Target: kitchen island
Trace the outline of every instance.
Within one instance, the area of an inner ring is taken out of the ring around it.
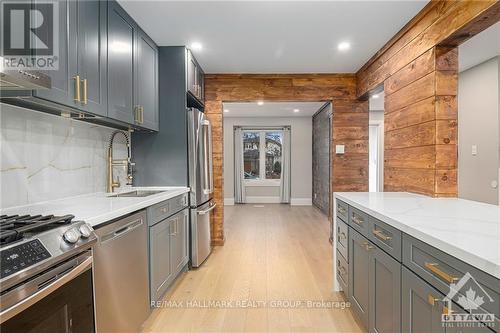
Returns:
[[[338,286],[352,303],[353,312],[367,330],[385,331],[380,325],[395,331],[413,332],[423,327],[428,332],[444,332],[441,315],[463,311],[460,299],[471,288],[481,294],[483,300],[477,302],[476,312],[492,314],[494,319],[477,332],[499,331],[500,305],[500,207],[456,198],[434,198],[408,193],[389,193],[335,193],[334,219],[335,223],[334,272]],[[454,294],[450,295],[452,284],[456,286]],[[483,317],[482,325],[489,319]],[[454,331],[449,327],[445,331]]]

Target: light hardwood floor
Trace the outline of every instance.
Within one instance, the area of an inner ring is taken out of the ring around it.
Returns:
[[[267,204],[261,209],[249,204],[225,207],[226,242],[223,247],[217,247],[201,268],[183,274],[163,299],[169,303],[166,307],[156,308],[144,326],[144,332],[361,332],[348,309],[322,308],[308,308],[307,301],[343,302],[343,296],[332,292],[332,248],[328,241],[329,226],[327,218],[313,207],[305,207]],[[261,307],[232,307],[239,301],[258,301],[248,305],[258,305]],[[219,302],[207,307],[196,307],[193,305],[207,305],[210,300]],[[222,301],[233,301],[228,308],[223,306]]]

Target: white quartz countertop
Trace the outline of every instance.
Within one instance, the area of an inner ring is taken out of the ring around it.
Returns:
[[[500,279],[500,206],[481,203],[473,201],[455,198],[433,198],[415,194],[400,192],[379,192],[375,193],[359,192],[336,192],[335,197],[402,231],[495,277]]]
[[[47,214],[62,215],[71,214],[75,216],[75,220],[82,220],[89,223],[95,227],[100,224],[128,214],[190,191],[188,187],[130,187],[115,192],[114,194],[136,190],[160,190],[162,192],[144,197],[109,197],[110,194],[102,192],[43,202],[30,205],[0,209],[0,215],[28,214],[32,215],[41,214]]]

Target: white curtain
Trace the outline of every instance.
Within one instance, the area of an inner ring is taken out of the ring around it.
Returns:
[[[246,199],[244,181],[244,167],[243,144],[243,130],[240,128],[235,128],[234,135],[234,192],[235,190],[234,197],[236,203],[245,203]]]
[[[283,131],[282,159],[281,173],[280,194],[280,199],[281,203],[290,203],[290,190],[291,186],[290,182],[291,178],[290,174],[291,160],[291,152],[290,154],[291,149],[290,140],[291,142],[290,128],[285,127]]]

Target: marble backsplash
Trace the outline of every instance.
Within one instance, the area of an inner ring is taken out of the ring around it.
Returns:
[[[106,161],[108,142],[113,129],[21,108],[0,103],[0,208],[4,208],[96,192],[101,192],[105,190],[107,168]],[[114,158],[126,158],[127,152],[123,136],[116,136],[114,147]],[[123,187],[126,182],[124,167],[115,167],[114,171]]]

